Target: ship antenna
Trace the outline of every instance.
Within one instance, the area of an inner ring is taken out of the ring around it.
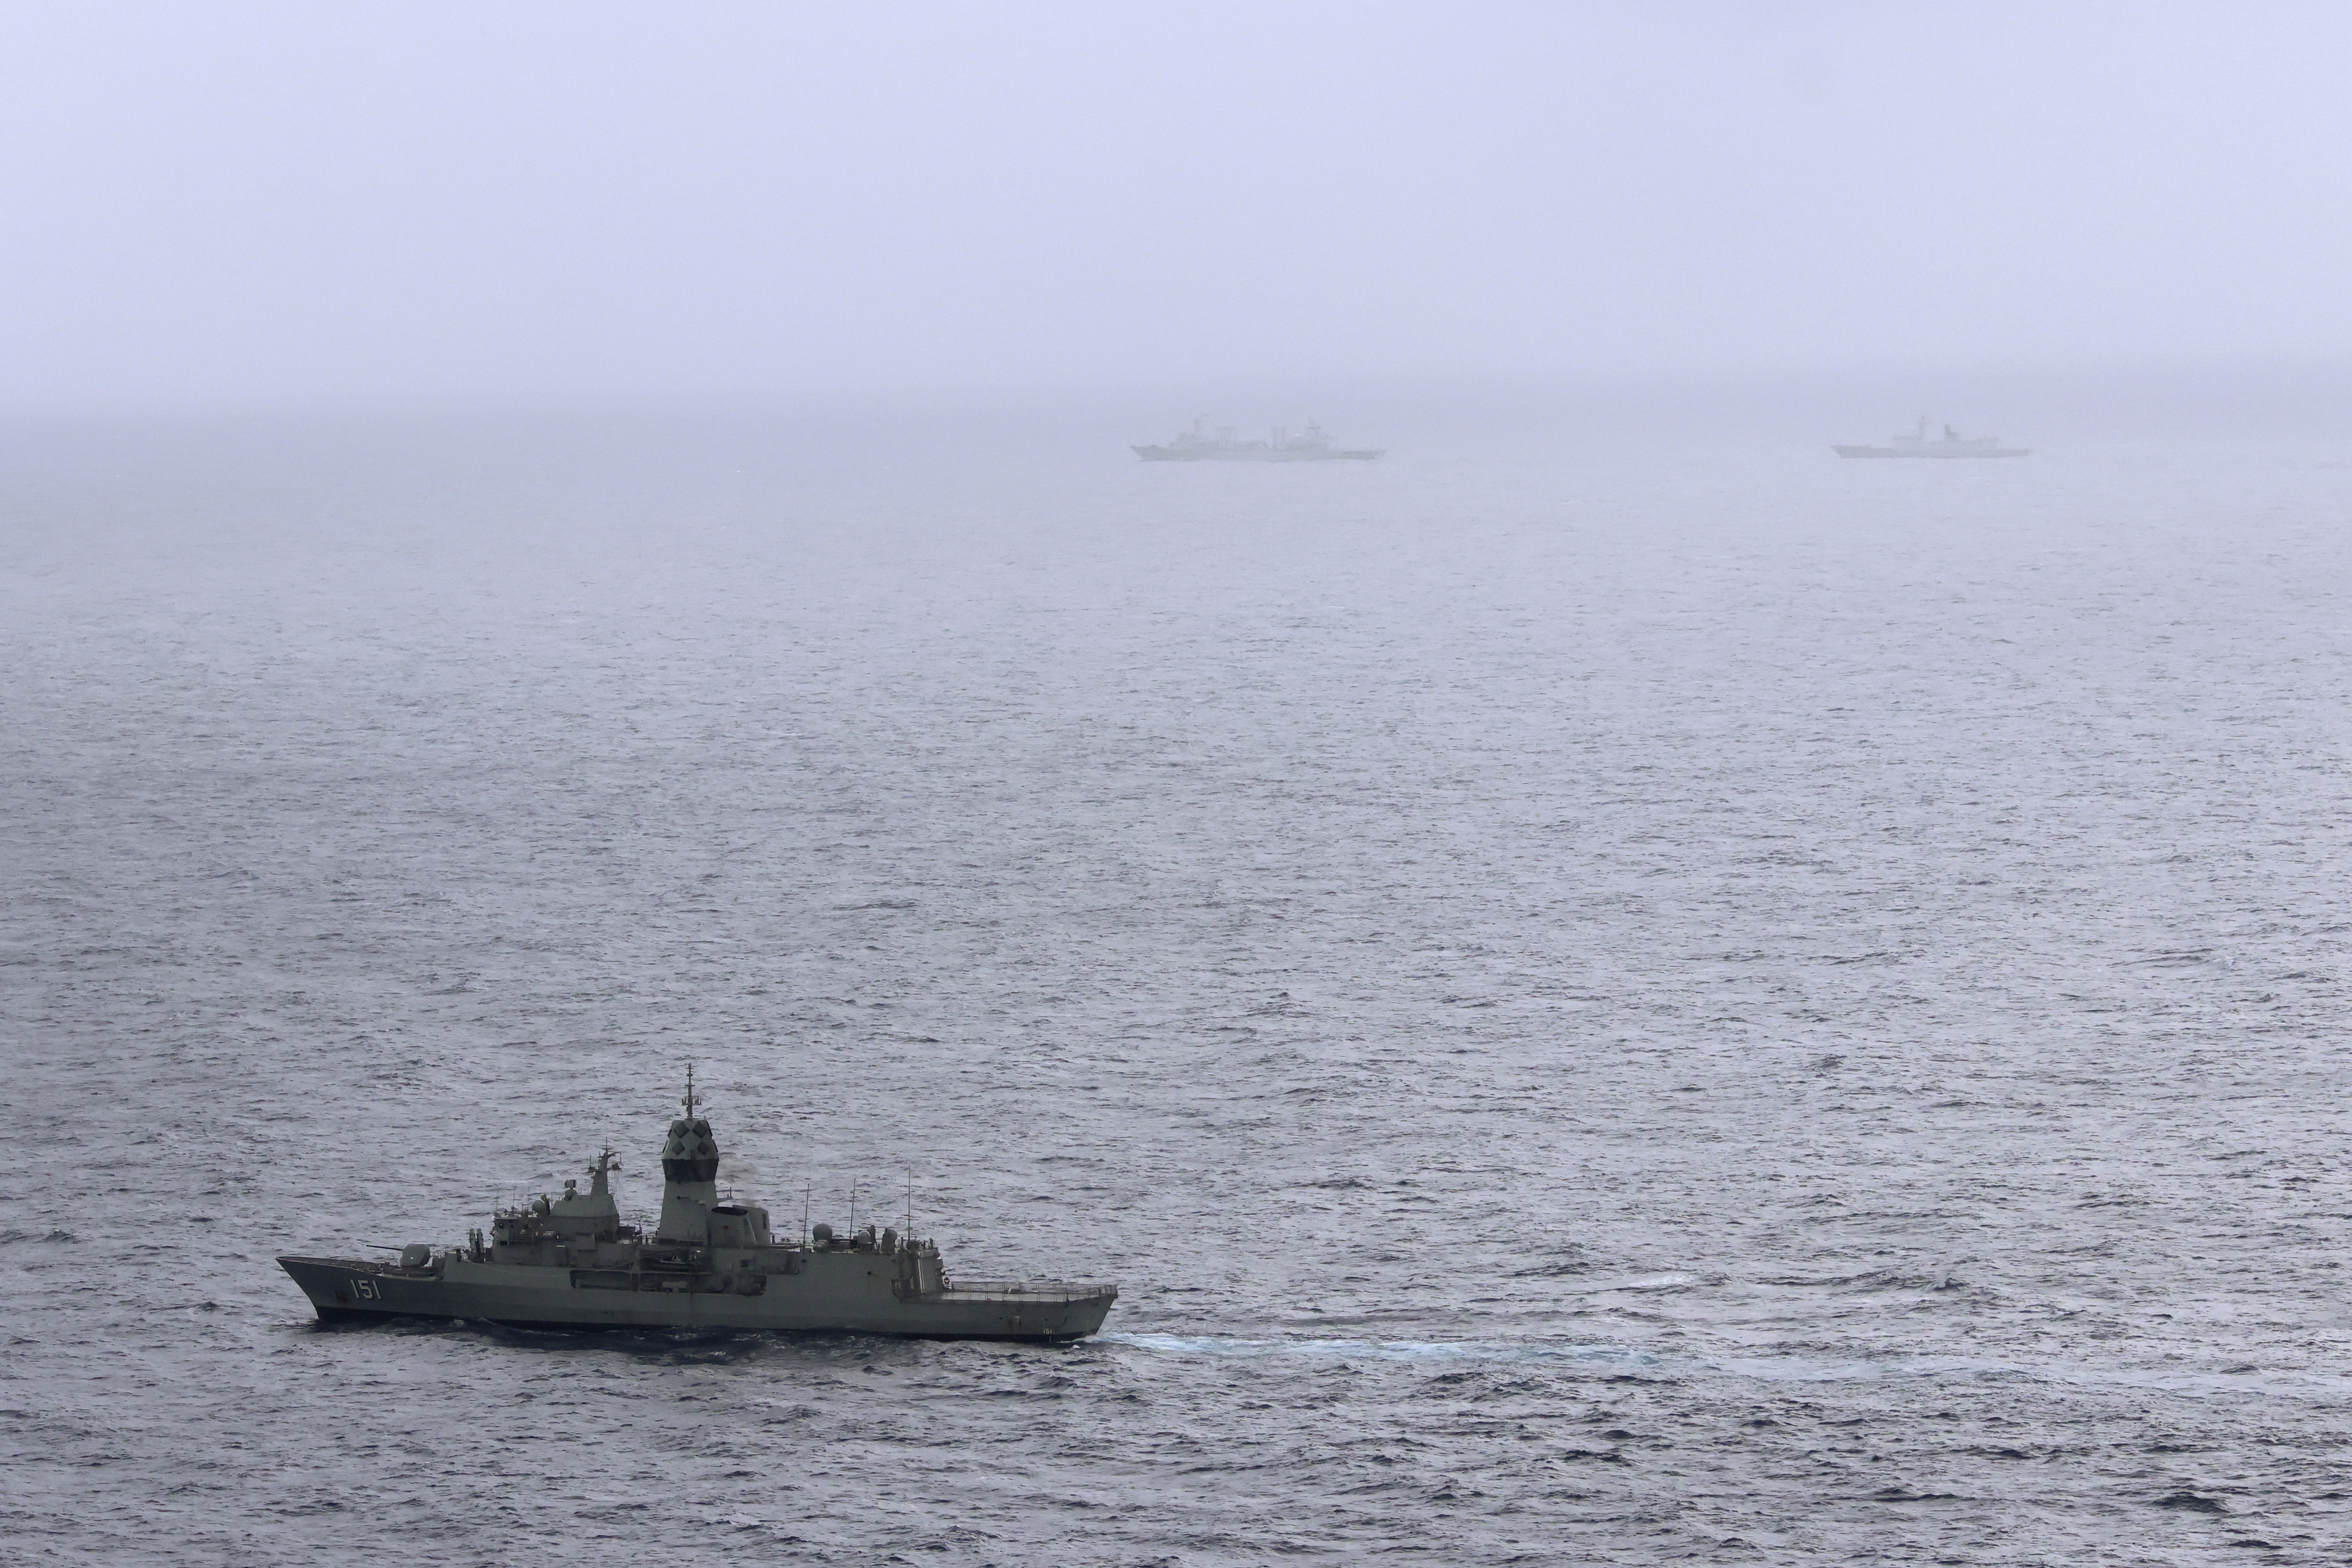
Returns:
[[[693,1067],[690,1061],[687,1065],[687,1089],[683,1102],[687,1120],[691,1121],[694,1116],[696,1099],[693,1078]]]

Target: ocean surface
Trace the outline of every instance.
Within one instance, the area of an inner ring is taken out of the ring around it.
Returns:
[[[1820,439],[1626,440],[1402,421],[1378,465],[1141,465],[1122,448],[1190,419],[1190,407],[1123,421],[727,416],[14,424],[0,431],[1,1562],[79,1563],[569,1563],[1035,1564],[2340,1563],[2352,1549],[2352,1073],[2345,1035],[2352,984],[2352,441],[2083,439],[2000,464],[1839,463]],[[519,1332],[470,1324],[321,1329],[273,1257],[458,1237],[614,1144],[625,1211],[657,1202],[656,1146],[692,1061],[735,1185],[797,1220],[913,1214],[961,1274],[1116,1279],[1108,1331],[1076,1347]]]

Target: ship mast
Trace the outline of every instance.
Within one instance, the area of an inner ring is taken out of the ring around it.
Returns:
[[[687,1091],[682,1102],[685,1114],[672,1122],[660,1157],[665,1179],[662,1210],[656,1237],[661,1240],[703,1244],[709,1237],[709,1212],[719,1202],[715,1180],[720,1154],[707,1121],[697,1114],[698,1100],[689,1063]]]

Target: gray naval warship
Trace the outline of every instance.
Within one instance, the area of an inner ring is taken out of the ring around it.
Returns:
[[[1203,431],[1203,421],[1197,418],[1192,430],[1178,433],[1167,445],[1139,445],[1131,448],[1145,461],[1241,461],[1282,462],[1328,460],[1374,460],[1383,456],[1385,448],[1345,448],[1338,447],[1318,425],[1311,423],[1300,433],[1276,426],[1266,441],[1237,440],[1232,426],[1220,426],[1213,435]]]
[[[327,1322],[396,1317],[467,1319],[531,1329],[690,1328],[793,1331],[844,1331],[919,1338],[1068,1342],[1097,1332],[1118,1296],[1115,1285],[960,1280],[947,1275],[937,1244],[872,1226],[844,1236],[820,1223],[803,1239],[775,1237],[767,1210],[753,1204],[722,1201],[715,1183],[720,1155],[709,1121],[698,1114],[690,1075],[682,1116],[671,1122],[662,1153],[664,1194],[659,1224],[651,1237],[623,1222],[608,1182],[616,1163],[609,1148],[587,1167],[589,1192],[567,1180],[562,1196],[497,1212],[488,1238],[477,1228],[463,1247],[406,1247],[391,1261],[282,1255],[278,1260]]]
[[[1922,458],[1934,459],[2020,458],[2032,454],[2029,448],[2003,447],[1997,437],[1961,437],[1948,423],[1943,426],[1940,438],[1931,440],[1927,434],[1928,420],[1921,415],[1913,432],[1894,436],[1886,446],[1837,445],[1832,450],[1844,458]]]

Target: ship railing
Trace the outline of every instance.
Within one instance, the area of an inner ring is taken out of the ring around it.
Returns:
[[[942,1289],[958,1296],[1003,1300],[1048,1300],[1070,1301],[1094,1299],[1109,1288],[1090,1283],[1053,1280],[969,1280],[949,1276],[942,1280]]]

